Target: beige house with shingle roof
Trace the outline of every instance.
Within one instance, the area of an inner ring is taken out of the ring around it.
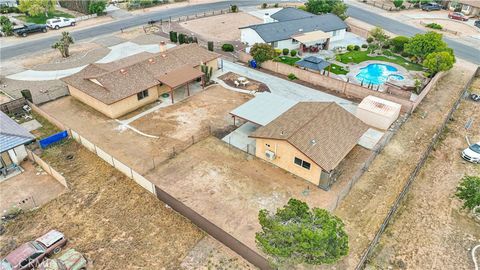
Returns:
[[[334,102],[299,102],[284,113],[266,125],[259,128],[249,136],[256,139],[256,156],[274,164],[316,185],[324,187],[329,187],[332,175],[335,169],[339,164],[355,146],[361,137],[367,130],[368,126]]]
[[[157,54],[145,53],[136,54],[114,62],[102,64],[96,63],[88,65],[82,71],[62,79],[68,86],[71,95],[82,102],[111,118],[117,118],[155,101],[164,93],[170,93],[173,102],[173,91],[180,87],[186,86],[189,95],[189,84],[201,78],[203,86],[203,74],[200,69],[200,65],[204,64],[217,70],[219,54],[207,50],[195,44],[188,44],[175,47]]]

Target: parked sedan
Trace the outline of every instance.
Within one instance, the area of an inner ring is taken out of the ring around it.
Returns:
[[[428,3],[421,6],[422,11],[423,10],[426,11],[430,11],[441,10],[442,8],[442,6],[437,3]]]
[[[453,13],[449,13],[448,17],[451,19],[464,21],[468,21],[468,17],[467,17],[463,14],[459,12],[451,12]]]
[[[471,145],[467,148],[463,150],[461,154],[463,159],[464,159],[472,163],[475,163],[480,164],[480,142],[478,142]]]
[[[40,32],[47,32],[47,26],[43,24],[39,24],[27,23],[28,24],[24,24],[23,27],[18,28],[13,31],[15,35],[25,37],[29,34],[31,33]]]
[[[480,20],[476,20],[474,23],[474,27],[475,26],[479,28],[480,28]]]
[[[86,270],[87,261],[81,253],[73,249],[70,249],[57,259],[48,259],[44,261],[39,265],[38,270]]]
[[[46,24],[49,28],[58,30],[59,28],[64,27],[71,26],[75,26],[76,22],[75,19],[69,18],[60,17],[58,18],[48,19],[46,22]]]
[[[48,233],[33,241],[28,242],[22,245],[10,253],[3,259],[0,262],[0,270],[24,270],[31,269],[39,265],[44,260],[46,256],[60,252],[61,248],[66,244],[67,240],[63,234],[55,230],[48,231]]]

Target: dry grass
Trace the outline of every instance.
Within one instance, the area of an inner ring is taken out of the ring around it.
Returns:
[[[68,247],[76,249],[83,253],[93,264],[91,269],[174,269],[179,267],[182,259],[187,253],[205,234],[184,218],[164,205],[152,195],[74,141],[52,148],[43,156],[53,167],[64,174],[71,187],[71,191],[48,203],[38,210],[27,213],[7,227],[7,232],[0,237],[1,248],[0,255],[4,256],[15,247],[24,242],[35,238],[53,228],[57,229],[65,233],[69,240]],[[74,154],[74,160],[65,159],[68,154]]]

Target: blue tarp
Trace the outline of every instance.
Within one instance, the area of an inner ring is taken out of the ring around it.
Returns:
[[[57,133],[41,140],[40,139],[39,143],[42,149],[44,149],[51,145],[52,144],[56,143],[68,137],[68,133],[67,131],[63,131],[58,133]]]

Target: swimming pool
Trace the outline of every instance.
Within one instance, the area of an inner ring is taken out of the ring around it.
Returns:
[[[368,66],[361,68],[359,73],[356,76],[357,80],[361,82],[365,85],[365,84],[369,84],[378,85],[383,84],[390,78],[399,81],[404,80],[404,76],[397,74],[398,70],[394,67],[389,65],[383,64],[369,64]]]

